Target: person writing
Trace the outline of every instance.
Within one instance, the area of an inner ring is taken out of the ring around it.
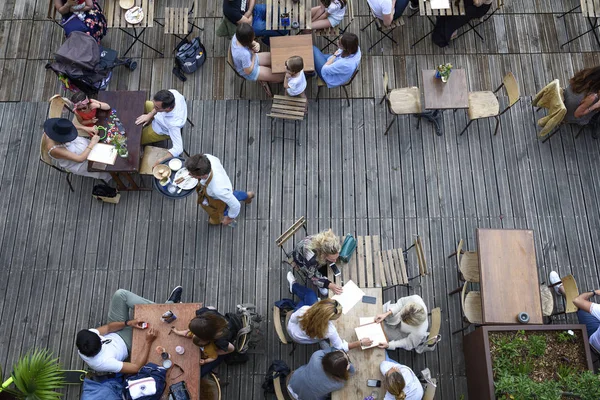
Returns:
[[[378,323],[383,322],[383,328],[389,343],[381,345],[378,347],[393,350],[400,348],[411,351],[416,348],[427,336],[428,323],[427,320],[427,308],[421,297],[416,295],[400,298],[397,303],[393,304],[387,302],[384,306],[384,313],[379,315],[374,320]]]

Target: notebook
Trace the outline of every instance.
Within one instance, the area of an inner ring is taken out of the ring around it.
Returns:
[[[366,294],[350,279],[343,287],[343,293],[340,295],[334,295],[331,299],[336,300],[342,305],[342,310],[343,314],[347,314],[362,298]]]
[[[372,322],[368,324],[360,326],[354,329],[359,340],[366,338],[372,339],[373,343],[371,346],[360,346],[364,350],[370,348],[376,347],[380,344],[388,343],[387,338],[383,330],[381,323]]]
[[[450,7],[450,1],[448,0],[431,0],[431,9],[449,9]]]
[[[117,154],[115,146],[102,143],[97,143],[92,149],[87,157],[88,161],[104,163],[105,164],[114,165],[116,160]]]

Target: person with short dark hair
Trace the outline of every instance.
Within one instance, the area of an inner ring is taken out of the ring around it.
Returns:
[[[265,37],[287,35],[287,31],[266,30],[266,4],[256,4],[255,0],[223,0],[223,16],[232,23],[238,25],[243,23],[251,25],[256,35],[261,37]],[[269,44],[267,39],[264,44]]]
[[[285,65],[286,70],[284,82],[284,87],[286,90],[286,94],[293,97],[299,96],[304,98],[307,96],[304,94],[307,84],[306,79],[303,68],[304,68],[304,63],[302,57],[298,56],[292,56],[286,60]]]
[[[85,363],[95,371],[100,372],[124,373],[131,374],[136,373],[146,363],[152,342],[157,336],[157,332],[153,327],[149,327],[144,344],[141,352],[143,356],[138,363],[125,362],[131,351],[133,329],[145,329],[144,322],[136,319],[130,319],[130,314],[136,304],[154,304],[152,302],[124,289],[119,289],[114,293],[110,303],[108,315],[108,324],[92,329],[80,330],[76,336],[76,345],[80,356]],[[166,303],[180,303],[182,291],[181,286],[177,286],[172,292]]]
[[[332,55],[324,55],[318,47],[313,46],[314,63],[316,72],[323,81],[327,84],[328,88],[332,88],[340,86],[348,82],[360,65],[361,57],[361,53],[357,35],[346,31],[342,36],[338,42],[339,49]]]
[[[293,399],[312,400],[323,400],[327,399],[330,393],[343,389],[350,377],[355,374],[355,369],[351,362],[347,353],[342,350],[338,350],[331,348],[326,350],[320,350],[314,353],[307,364],[300,367],[292,373],[287,387],[289,392]]]
[[[145,113],[138,117],[135,121],[136,125],[144,125],[142,133],[141,144],[144,145],[171,139],[172,146],[168,151],[170,155],[161,159],[155,163],[158,164],[167,158],[174,157],[178,157],[183,151],[183,143],[181,133],[181,129],[185,126],[187,119],[187,104],[185,98],[176,90],[172,89],[170,90],[160,90],[154,95],[152,101],[146,101],[145,106]]]
[[[199,179],[199,183],[196,189],[198,196],[198,203],[209,215],[209,224],[214,225],[222,224],[226,226],[231,224],[239,215],[241,202],[249,204],[255,196],[254,192],[247,192],[234,190],[231,181],[218,158],[209,154],[197,154],[190,157],[186,160],[185,165],[191,176]]]

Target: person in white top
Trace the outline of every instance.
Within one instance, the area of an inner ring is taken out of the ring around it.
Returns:
[[[186,160],[185,165],[191,176],[199,179],[199,183],[196,189],[198,196],[198,203],[209,215],[209,224],[214,225],[222,224],[226,226],[231,224],[237,217],[240,211],[242,201],[247,204],[251,203],[255,196],[254,192],[247,192],[234,190],[230,179],[218,158],[209,154],[197,154],[190,157]]]
[[[311,28],[315,30],[321,29],[325,29],[330,27],[334,27],[340,24],[344,17],[346,12],[347,0],[321,0],[321,5],[311,8]]]
[[[372,11],[374,16],[381,20],[382,20],[384,26],[390,26],[394,20],[398,19],[403,13],[409,2],[409,0],[367,0],[370,7]]]
[[[299,56],[293,56],[287,59],[285,63],[286,72],[284,82],[284,87],[286,90],[286,94],[293,97],[298,96],[305,98],[306,96],[304,93],[307,85],[306,78],[303,70],[304,66],[303,59]]]
[[[136,125],[145,125],[142,133],[141,144],[144,145],[171,139],[172,147],[167,151],[171,154],[156,161],[156,165],[168,158],[177,157],[184,151],[181,131],[187,120],[187,104],[184,97],[176,90],[172,89],[170,90],[160,90],[154,96],[152,101],[146,101],[145,106],[145,113],[138,117],[135,121]]]
[[[380,364],[380,370],[384,378],[384,385],[386,392],[384,400],[421,400],[424,393],[423,387],[419,380],[412,370],[408,367],[400,364],[391,359],[386,353],[386,360]]]
[[[427,318],[427,308],[421,297],[417,295],[400,298],[396,304],[387,303],[383,305],[384,313],[379,315],[374,319],[376,323],[384,322],[383,327],[389,342],[388,344],[380,345],[379,347],[394,350],[400,348],[411,351],[416,348],[427,336],[428,323]]]
[[[598,352],[600,352],[600,304],[591,302],[590,299],[595,296],[600,296],[600,289],[597,289],[590,292],[584,292],[574,299],[573,302],[578,308],[577,314],[578,320],[580,324],[585,324],[588,336],[589,344]],[[549,278],[550,283],[554,286],[555,292],[565,297],[566,294],[562,283],[558,284],[561,280],[557,272],[551,270]]]
[[[131,374],[135,373],[146,364],[151,345],[158,335],[157,331],[153,327],[149,327],[144,344],[141,351],[142,356],[138,363],[125,362],[131,351],[133,329],[145,329],[149,326],[144,322],[136,319],[130,320],[130,313],[136,304],[152,304],[153,302],[126,290],[120,289],[114,293],[110,303],[108,315],[108,324],[92,329],[84,329],[79,331],[76,336],[76,345],[80,356],[85,363],[95,371],[100,372],[124,373]],[[172,292],[166,303],[178,303],[181,298],[182,288],[178,285]]]

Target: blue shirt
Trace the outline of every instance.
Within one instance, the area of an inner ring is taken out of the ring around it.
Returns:
[[[356,53],[347,57],[337,56],[332,64],[323,66],[321,73],[323,80],[327,83],[328,88],[332,88],[340,86],[348,82],[360,64],[361,56],[360,47]]]

